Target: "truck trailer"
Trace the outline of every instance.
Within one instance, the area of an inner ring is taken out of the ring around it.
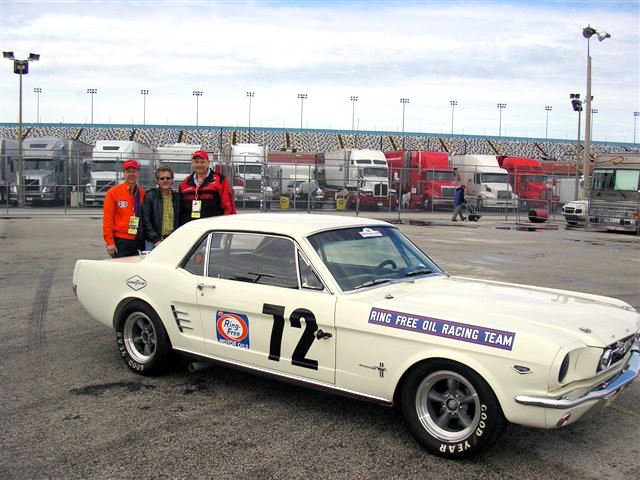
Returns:
[[[403,208],[431,210],[436,206],[453,206],[453,200],[455,189],[455,175],[446,152],[421,151],[397,151],[385,152],[391,174],[392,186],[403,199]]]

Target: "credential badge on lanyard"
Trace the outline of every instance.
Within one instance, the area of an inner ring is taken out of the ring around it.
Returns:
[[[139,225],[139,217],[135,216],[131,216],[129,220],[129,223],[128,234],[135,235],[137,234]]]
[[[192,210],[191,217],[194,218],[200,218],[201,216],[201,200],[193,200],[192,203]]]

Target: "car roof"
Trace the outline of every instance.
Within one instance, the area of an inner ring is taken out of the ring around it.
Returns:
[[[246,213],[213,217],[191,221],[179,228],[150,253],[149,258],[150,262],[168,262],[172,263],[181,259],[192,246],[195,241],[211,230],[234,230],[250,232],[280,234],[290,236],[299,240],[311,234],[330,229],[338,228],[388,226],[393,226],[384,221],[347,215],[295,213]]]
[[[262,232],[279,233],[296,236],[305,236],[320,231],[333,228],[340,228],[376,225],[390,225],[386,222],[367,218],[346,215],[324,214],[294,213],[249,213],[214,217],[191,222],[186,225],[206,231],[227,228]]]

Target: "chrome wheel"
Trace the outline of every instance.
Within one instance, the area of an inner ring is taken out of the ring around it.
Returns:
[[[434,437],[444,442],[457,442],[469,437],[478,426],[481,418],[480,400],[478,394],[472,384],[463,376],[455,372],[443,370],[434,372],[425,377],[419,385],[416,391],[415,400],[416,413],[419,421],[425,430]]]
[[[124,324],[123,333],[125,348],[133,360],[142,364],[149,362],[152,358],[156,350],[156,332],[152,321],[145,313],[137,311],[130,314],[126,319]]]

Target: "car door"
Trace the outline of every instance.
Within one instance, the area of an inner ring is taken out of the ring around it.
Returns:
[[[250,233],[214,232],[210,234],[206,273],[198,289],[197,300],[199,304],[206,351],[212,356],[246,366],[250,366],[292,376],[308,378],[330,384],[334,383],[336,334],[334,324],[335,296],[326,290],[292,239],[280,236]],[[301,267],[304,275],[298,275]]]

